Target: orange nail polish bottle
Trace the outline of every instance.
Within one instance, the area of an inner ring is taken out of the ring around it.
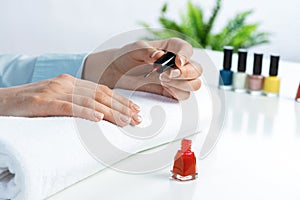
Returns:
[[[183,139],[181,142],[181,148],[177,153],[175,157],[174,162],[172,173],[172,178],[176,180],[182,181],[186,181],[193,180],[197,177],[196,166],[196,160],[194,152],[191,151],[191,147],[192,141],[187,139]]]
[[[300,82],[298,88],[298,89],[295,100],[298,102],[300,102]]]

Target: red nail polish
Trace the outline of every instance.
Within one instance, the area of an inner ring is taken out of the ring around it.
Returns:
[[[186,181],[193,180],[197,177],[196,168],[196,159],[193,151],[191,151],[191,147],[192,141],[187,139],[183,139],[181,142],[181,148],[177,153],[174,160],[174,164],[172,172],[172,178],[176,180],[182,181]]]
[[[300,82],[298,88],[298,89],[295,100],[299,102],[300,102]]]

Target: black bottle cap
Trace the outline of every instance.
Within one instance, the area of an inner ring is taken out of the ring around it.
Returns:
[[[263,58],[263,54],[261,53],[255,53],[254,56],[253,71],[253,75],[261,75],[262,67]]]
[[[176,55],[174,53],[170,52],[167,52],[157,60],[154,63],[154,65],[163,65],[161,66],[170,65],[174,65],[175,63],[175,59]]]
[[[157,66],[161,66],[157,71],[158,73],[162,73],[172,67],[175,67],[176,66],[175,63],[176,54],[175,54],[171,52],[167,52],[157,60],[155,61],[153,66],[155,67]]]
[[[247,59],[247,50],[245,49],[239,49],[238,52],[238,72],[244,72],[246,71]]]
[[[278,55],[271,55],[270,63],[270,67],[269,74],[271,76],[277,76],[278,72],[279,62],[280,56]]]
[[[230,70],[232,65],[232,58],[233,50],[234,48],[230,46],[224,46],[224,54],[223,65],[223,69],[228,70]]]

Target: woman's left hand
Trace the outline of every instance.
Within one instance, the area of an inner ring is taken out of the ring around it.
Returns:
[[[127,45],[119,49],[114,49],[89,55],[86,61],[83,78],[106,85],[112,88],[116,87],[125,89],[145,91],[154,93],[174,98],[180,100],[186,99],[190,96],[190,92],[200,89],[201,83],[199,78],[202,73],[202,68],[200,64],[191,60],[190,59],[193,53],[193,48],[189,43],[177,38],[172,38],[166,40],[148,41],[139,41]],[[153,69],[153,63],[167,51],[172,52],[176,54],[176,59],[175,61],[176,67],[161,74],[155,73],[151,74],[148,78],[144,78],[145,74]],[[101,62],[102,66],[98,66]]]

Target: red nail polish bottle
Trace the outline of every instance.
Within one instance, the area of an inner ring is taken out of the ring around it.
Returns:
[[[300,82],[298,88],[298,89],[295,100],[298,102],[300,102]]]
[[[191,151],[191,147],[192,141],[187,139],[183,139],[181,142],[181,148],[177,153],[174,160],[174,164],[172,172],[172,178],[176,180],[183,181],[193,180],[197,177],[196,168],[196,159],[194,154],[195,153]]]

